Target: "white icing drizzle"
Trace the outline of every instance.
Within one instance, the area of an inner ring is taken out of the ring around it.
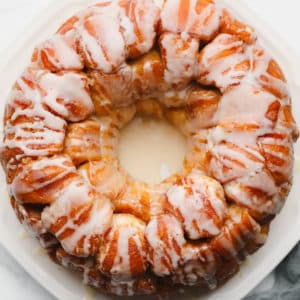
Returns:
[[[271,214],[277,214],[281,209],[283,205],[284,200],[279,194],[279,190],[276,186],[273,178],[269,174],[264,171],[260,171],[253,174],[250,174],[237,180],[225,185],[225,189],[227,196],[235,201],[236,203],[244,205],[255,210],[259,212]]]
[[[133,94],[136,100],[146,100],[154,98],[155,99],[161,100],[163,97],[162,93],[166,92],[170,88],[170,84],[167,84],[164,79],[165,66],[164,65],[163,60],[160,54],[157,50],[153,49],[148,53],[141,58],[137,60],[130,64],[132,70],[133,78]]]
[[[185,243],[184,235],[181,226],[178,221],[174,217],[167,215],[162,215],[161,217],[153,218],[147,226],[145,234],[147,240],[149,244],[149,249],[148,260],[151,264],[154,273],[159,276],[163,276],[170,275],[178,266],[179,262],[181,258],[181,250]]]
[[[209,44],[201,51],[198,68],[198,81],[203,84],[213,85],[214,84],[224,92],[229,88],[244,83],[248,83],[253,87],[258,89],[262,88],[280,98],[284,99],[289,97],[289,93],[284,78],[280,79],[269,74],[269,66],[275,63],[265,50],[264,51],[257,42],[252,45],[248,45],[234,35],[228,34],[220,34]]]
[[[65,141],[65,153],[69,155],[77,166],[78,165],[90,161],[97,161],[102,160],[106,162],[102,166],[103,168],[107,162],[113,162],[111,166],[113,169],[118,160],[118,148],[120,129],[126,125],[134,116],[136,111],[134,106],[115,110],[108,116],[96,118],[92,118],[83,122],[69,125],[69,129]],[[104,171],[108,174],[113,174],[114,171],[110,170],[108,164]],[[96,185],[96,182],[102,185],[100,182],[103,178],[96,179],[95,176],[92,180]],[[98,168],[93,168],[94,171],[101,170],[100,164]],[[93,173],[89,174],[93,177]],[[106,185],[103,182],[103,187]],[[100,171],[98,175],[102,174]]]
[[[150,207],[149,214],[151,217],[158,216],[164,213],[165,200],[165,195],[167,188],[164,184],[160,184],[156,185],[151,185],[148,187],[150,192],[149,197],[150,198],[149,201]],[[167,186],[169,185],[167,184],[166,184]],[[151,202],[150,200],[151,198]]]
[[[175,33],[179,32],[195,36],[200,39],[208,39],[217,32],[220,25],[221,10],[213,3],[208,3],[204,8],[200,10],[197,6],[198,2],[197,0],[166,0],[161,15],[161,19],[163,30],[170,31]]]
[[[272,131],[274,124],[271,120],[267,118],[270,106],[278,100],[270,93],[254,88],[249,82],[244,83],[232,89],[225,93],[221,100],[218,111],[214,117],[218,120],[220,125],[211,130],[208,140],[208,144],[212,155],[212,159],[210,165],[210,170],[215,177],[223,183],[238,178],[254,172],[260,172],[266,163],[266,159],[262,154],[257,144],[259,136],[262,136]]]
[[[215,116],[217,110],[220,104],[221,95],[218,92],[199,88],[194,88],[190,93],[186,101],[187,102],[188,112],[187,112],[189,127],[188,125],[189,132],[187,133],[195,135],[202,129],[210,128],[217,124],[217,120]]]
[[[60,240],[63,247],[68,253],[83,256],[89,256],[96,250],[91,243],[93,238],[102,236],[109,228],[111,224],[112,213],[112,208],[110,202],[104,198],[99,198],[99,195],[95,194],[83,181],[82,179],[75,179],[63,190],[61,192],[56,201],[49,207],[45,209],[42,215],[42,219],[45,226],[50,230],[54,224],[57,224],[61,218],[65,218],[66,222],[61,224],[54,234]],[[88,213],[88,217],[82,220],[82,213]],[[81,248],[79,245],[83,238],[83,244]],[[65,238],[64,234],[70,232]]]
[[[225,144],[218,144],[210,147],[211,151],[212,157],[210,164],[209,169],[216,179],[217,178],[221,183],[227,182],[236,178],[241,177],[246,175],[252,171],[261,170],[264,165],[264,159],[260,153],[258,148],[252,148],[246,145],[246,146],[239,145],[239,146],[229,143]]]
[[[99,137],[100,141],[99,146],[100,144],[100,152],[102,159],[104,159],[108,161],[113,161],[117,160],[118,150],[117,148],[119,139],[119,130],[116,125],[114,121],[111,118],[107,117],[103,117],[99,119],[100,128],[99,129],[100,135]]]
[[[268,158],[266,162],[268,168],[275,176],[279,174],[285,179],[290,180],[291,178],[293,167],[293,148],[292,141],[290,137],[284,133],[277,132],[277,133],[267,135],[263,137],[259,138],[259,143],[263,150],[264,155]]]
[[[71,160],[64,156],[58,156],[56,157],[48,158],[44,158],[40,160],[34,161],[27,165],[22,166],[10,186],[11,193],[16,199],[20,198],[17,196],[37,191],[50,185],[67,176],[69,174],[77,172],[73,165]],[[52,167],[56,167],[56,174],[50,177],[47,173],[47,169]],[[56,195],[55,196],[53,192],[48,194],[49,199],[54,199]],[[56,193],[60,192],[56,188]]]
[[[266,173],[262,170],[266,164],[274,175],[279,174],[288,180],[292,169],[292,150],[291,142],[285,134],[275,133],[274,129],[279,113],[273,109],[274,105],[280,108],[280,102],[285,102],[278,99],[272,91],[260,89],[262,84],[259,78],[262,76],[271,77],[266,73],[271,59],[263,52],[257,57],[258,50],[250,47],[251,59],[251,71],[241,77],[240,85],[225,92],[220,102],[219,108],[215,116],[220,125],[211,130],[208,143],[211,150],[212,158],[210,165],[210,170],[215,177],[223,183],[238,178],[243,182],[238,180],[231,184],[226,189],[227,194],[237,202],[248,206],[257,211],[271,214],[278,213],[282,205],[282,197],[278,196],[279,191],[275,188],[274,179],[267,175],[262,176],[258,175]],[[242,182],[252,189],[258,189],[257,180],[253,181],[257,176],[263,183],[265,196],[251,196],[250,192],[244,188]],[[282,80],[271,80],[281,94],[287,96],[284,88],[285,84]],[[228,85],[223,78],[220,87],[227,88],[232,82]],[[218,75],[211,73],[213,80]],[[278,159],[282,159],[282,163],[278,163]]]
[[[118,215],[114,215],[111,229],[105,240],[105,245],[101,248],[99,261],[101,270],[105,273],[110,273],[114,278],[121,279],[129,279],[135,276],[144,272],[146,268],[146,259],[144,235],[145,227],[144,223],[130,215],[120,214]],[[129,243],[134,243],[136,250],[136,252]],[[140,270],[132,269],[132,264],[136,264],[134,266]],[[110,265],[108,268],[106,264]]]
[[[172,108],[173,107],[180,107],[185,105],[186,104],[186,100],[188,96],[190,93],[191,87],[189,86],[186,87],[180,90],[175,90],[173,89],[169,90],[162,94],[161,98],[160,96],[160,101],[165,105],[168,107]]]
[[[166,33],[161,36],[160,43],[162,48],[165,53],[164,59],[165,59],[166,68],[164,78],[167,83],[175,84],[175,85],[189,82],[194,75],[197,57],[199,46],[199,42],[195,39],[190,38],[188,39],[183,39],[178,35],[170,33]]]
[[[100,134],[99,130],[100,126],[97,120],[92,119],[83,122],[69,125],[69,126],[65,141],[65,147],[64,151],[73,161],[77,165],[90,161],[98,160],[101,158],[100,151],[100,140],[99,138]]]
[[[98,5],[91,8],[88,12],[82,23],[77,28],[81,48],[86,65],[92,68],[100,70],[106,73],[109,73],[118,68],[125,60],[125,56],[134,56],[143,54],[150,50],[153,45],[154,39],[156,35],[155,29],[158,21],[159,9],[152,0],[136,1],[110,1],[105,5]]]
[[[119,11],[116,6],[116,2],[113,0],[109,6],[103,6],[95,12],[95,14],[86,18],[83,23],[78,26],[78,31],[80,44],[83,54],[86,66],[100,70],[107,73],[111,72],[119,66],[125,59],[125,44],[121,33],[121,29],[119,23]]]
[[[260,231],[260,226],[244,211],[237,210],[235,209],[231,209],[229,215],[230,213],[230,219],[224,228],[222,233],[217,237],[213,243],[217,251],[223,256],[228,257],[236,257],[240,250],[243,249],[247,241],[254,238]]]
[[[120,25],[124,32],[123,34],[124,38],[127,43],[128,47],[130,45],[134,45],[137,40],[137,38],[134,31],[135,31],[134,25],[126,13],[125,9],[123,10],[121,10],[121,14]],[[128,11],[128,8],[127,9]]]
[[[127,2],[124,8],[121,12],[120,16],[121,22],[121,26],[124,32],[123,34],[127,47],[129,47],[129,56],[136,56],[133,54],[141,54],[146,53],[152,48],[156,34],[156,25],[159,19],[159,7],[156,6],[153,0],[132,0]],[[122,2],[120,0],[120,5]]]
[[[133,101],[132,102],[133,93],[132,84],[133,70],[127,64],[123,64],[115,73],[110,74],[106,74],[96,71],[89,72],[89,76],[93,81],[92,91],[92,95],[96,108],[97,112],[97,107],[106,109],[106,107],[110,108],[110,106],[117,107],[124,107],[130,105]]]
[[[208,85],[214,84],[222,90],[226,90],[229,87],[240,83],[241,79],[246,75],[248,70],[244,68],[237,68],[237,65],[247,61],[248,57],[245,44],[235,36],[228,34],[220,34],[209,44],[202,50],[198,67],[199,73],[199,82]],[[227,56],[220,55],[225,52]]]
[[[200,40],[204,40],[208,39],[215,34],[220,26],[221,14],[222,11],[213,3],[206,3],[205,7],[198,6],[197,0],[190,0],[186,1],[180,0],[166,0],[161,13],[161,25],[163,33],[160,39],[160,44],[165,62],[166,67],[165,74],[165,81],[174,85],[182,84],[186,84],[196,75],[198,50],[200,45]]]
[[[249,75],[243,80],[248,81],[252,81],[256,80],[259,85],[279,98],[283,101],[290,97],[286,81],[285,81],[284,77],[281,79],[275,77],[270,74],[269,73],[268,69],[271,64],[275,62],[269,54],[257,43],[253,47],[249,47],[250,53],[251,71],[253,71],[246,75]],[[277,71],[281,72],[280,67]]]
[[[215,117],[221,124],[231,123],[246,124],[252,124],[256,125],[260,127],[269,128],[273,125],[271,120],[267,119],[267,113],[269,108],[271,104],[277,100],[273,95],[262,90],[256,89],[249,83],[245,83],[233,89],[224,94],[220,102],[219,109]],[[249,138],[252,137],[250,133]]]
[[[75,47],[75,43],[76,31],[72,30],[66,33],[62,34],[57,33],[37,47],[37,61],[40,66],[47,68],[50,62],[51,69],[58,70],[79,70],[83,69],[83,64],[79,55],[76,51]],[[46,59],[42,55],[46,56],[47,62],[43,61]]]
[[[79,172],[88,183],[94,186],[94,187],[99,193],[104,195],[113,201],[123,193],[125,189],[126,183],[126,175],[119,167],[112,163],[107,163],[103,161],[96,162],[90,162],[80,168]]]
[[[82,74],[71,72],[66,72],[62,74],[47,73],[39,79],[39,85],[44,94],[43,101],[51,110],[65,119],[72,122],[77,122],[85,119],[94,112],[94,107],[87,89],[87,77]]]
[[[115,199],[114,204],[117,210],[123,212],[130,213],[136,216],[145,221],[149,220],[151,208],[151,204],[150,200],[157,204],[157,195],[151,190],[151,186],[145,183],[133,180],[129,175],[127,178],[123,193],[122,193]]]
[[[217,182],[207,177],[197,173],[192,173],[185,178],[183,178],[181,183],[173,186],[167,191],[168,201],[171,206],[171,211],[178,215],[178,218],[182,220],[184,228],[190,239],[196,240],[202,238],[202,237],[215,236],[219,234],[226,213],[226,209],[223,189]]]
[[[8,100],[7,107],[7,111],[11,111],[10,117],[6,124],[4,132],[5,136],[4,143],[4,147],[11,149],[19,149],[23,152],[16,159],[26,156],[46,156],[50,154],[58,153],[62,150],[66,124],[66,122],[60,118],[55,116],[44,108],[41,94],[36,83],[36,78],[37,74],[33,71],[29,69],[17,80],[17,88],[15,87]]]

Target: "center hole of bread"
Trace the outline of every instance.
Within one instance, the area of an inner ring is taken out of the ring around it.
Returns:
[[[152,184],[158,183],[175,173],[181,170],[186,152],[187,144],[185,137],[177,130],[165,120],[160,120],[149,117],[142,117],[138,116],[121,131],[119,150],[119,157],[122,165],[128,172],[132,176],[137,180],[140,180]]]

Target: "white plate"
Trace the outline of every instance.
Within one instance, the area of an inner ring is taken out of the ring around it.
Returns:
[[[267,244],[259,251],[248,259],[243,265],[239,274],[222,287],[200,299],[240,299],[247,295],[256,285],[270,273],[297,243],[300,239],[300,203],[298,199],[300,192],[300,147],[299,142],[296,146],[296,156],[295,183],[286,205],[281,213],[272,224],[270,235]],[[3,188],[0,210],[0,241],[9,252],[27,271],[33,277],[50,292],[59,299],[68,299],[77,300],[91,298],[95,293],[84,287],[76,276],[56,265],[41,251],[36,241],[30,237],[25,235],[21,226],[18,222],[9,204],[9,199],[5,188]],[[41,13],[38,19],[34,21],[23,36],[0,57],[4,60],[0,63],[0,80],[1,84],[0,93],[1,102],[0,109],[0,116],[2,116],[5,98],[14,81],[28,63],[34,46],[55,31],[61,23],[75,12],[95,1],[83,0],[53,0],[47,9]],[[280,63],[288,78],[294,102],[294,112],[300,124],[300,86],[297,82],[297,78],[300,74],[300,61],[292,51],[286,47],[286,42],[271,30],[254,14],[238,0],[219,0],[234,11],[238,15],[256,28],[264,45]],[[200,298],[194,294],[175,297],[176,299],[183,298],[187,300]],[[5,177],[1,170],[0,179],[1,186],[5,187]],[[114,298],[98,294],[97,298],[102,300]]]

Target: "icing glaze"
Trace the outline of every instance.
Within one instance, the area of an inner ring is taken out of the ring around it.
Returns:
[[[95,14],[87,17],[79,27],[78,25],[78,30],[81,54],[85,63],[88,67],[108,73],[116,69],[125,59],[125,43],[121,33],[121,30],[119,22],[118,9],[113,9],[115,1],[111,1],[111,5],[105,6]]]
[[[118,165],[112,164],[102,161],[92,161],[82,166],[79,170],[80,174],[85,178],[87,182],[93,186],[99,193],[104,195],[113,201],[114,201],[121,196],[125,189],[126,181],[126,174],[121,169]]]
[[[144,236],[145,224],[138,219],[130,215],[120,214],[116,214],[113,219],[112,227],[104,242],[99,254],[100,270],[105,273],[108,273],[119,279],[129,279],[144,273],[146,269],[146,246]]]
[[[69,125],[64,144],[65,146],[64,152],[68,155],[77,166],[87,161],[99,160],[101,158],[100,149],[100,126],[99,122],[95,119],[91,119],[80,123],[75,123]]]
[[[161,14],[161,18],[162,28],[165,30],[170,31],[175,33],[179,32],[185,35],[191,35],[203,40],[209,39],[218,31],[220,24],[221,10],[211,1],[204,1],[190,0],[186,1],[182,0],[166,0]]]
[[[170,275],[173,270],[177,268],[181,257],[182,248],[185,243],[183,231],[179,222],[173,216],[165,215],[161,215],[163,216],[152,219],[147,226],[145,233],[146,238],[149,244],[149,249],[148,260],[151,264],[154,273],[160,276]]]
[[[41,77],[39,81],[39,85],[42,91],[43,97],[43,102],[50,110],[68,121],[75,122],[84,120],[94,112],[94,107],[90,97],[87,82],[87,77],[82,74],[71,72],[66,72],[62,74],[56,74],[48,73]]]
[[[210,178],[194,172],[184,178],[177,184],[171,187],[167,192],[168,202],[170,206],[170,210],[174,213],[183,224],[185,231],[190,239],[196,240],[204,237],[208,237],[218,235],[223,224],[223,220],[226,214],[226,210],[224,194],[222,187],[215,181]]]
[[[236,207],[231,207],[229,211],[229,217],[224,227],[223,226],[222,232],[219,236],[215,237],[212,242],[212,246],[219,255],[224,258],[229,259],[237,256],[240,250],[244,248],[247,244],[247,242],[257,236],[260,231],[260,227],[251,217],[246,211]]]
[[[56,156],[58,157],[46,158],[19,165],[17,174],[10,186],[10,192],[19,202],[36,203],[45,203],[43,204],[51,203],[55,200],[60,190],[69,179],[76,176],[76,170],[72,162],[68,157],[62,156]]]
[[[170,33],[164,33],[160,38],[160,44],[163,52],[164,62],[166,66],[166,70],[164,76],[166,82],[174,85],[178,85],[183,84],[190,81],[193,77],[195,72],[195,63],[199,47],[199,42],[195,39],[182,39],[181,35],[177,35]]]
[[[77,33],[73,30],[63,34],[56,34],[51,38],[41,44],[37,47],[32,60],[40,65],[40,66],[45,67],[53,71],[62,70],[60,69],[71,70],[80,70],[84,67],[81,59],[79,55],[76,50],[76,42],[75,38]]]
[[[56,237],[60,240],[63,247],[68,253],[85,257],[93,254],[98,251],[102,235],[104,235],[110,227],[113,212],[110,202],[96,193],[86,185],[83,179],[79,178],[74,180],[66,187],[62,190],[54,203],[43,211],[42,216],[42,220],[45,227],[55,234]]]

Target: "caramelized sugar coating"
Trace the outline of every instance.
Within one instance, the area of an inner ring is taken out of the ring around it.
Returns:
[[[91,161],[83,165],[79,168],[79,172],[99,193],[104,195],[112,201],[114,201],[114,205],[116,206],[116,199],[119,199],[124,192],[126,188],[126,182],[127,180],[125,171],[121,167],[117,162],[107,162],[103,160],[96,161]]]
[[[107,293],[122,295],[161,294],[188,286],[195,286],[199,290],[214,289],[237,272],[242,261],[261,247],[266,240],[270,223],[283,206],[292,184],[293,146],[299,135],[292,113],[291,102],[286,79],[278,64],[259,43],[253,28],[234,18],[230,12],[212,0],[165,0],[159,5],[153,0],[107,0],[87,8],[66,21],[53,36],[36,47],[30,64],[17,80],[8,99],[5,110],[2,161],[7,176],[12,206],[18,218],[33,234],[49,252],[56,262],[81,274],[85,283]],[[137,115],[166,119],[186,136],[188,147],[182,170],[156,185],[136,181],[122,168],[118,156],[119,131]]]
[[[65,154],[69,156],[75,164],[75,165],[79,165],[87,161],[99,160],[101,159],[100,146],[100,126],[99,122],[95,119],[91,119],[83,122],[70,124],[67,131],[64,144],[64,150]]]

